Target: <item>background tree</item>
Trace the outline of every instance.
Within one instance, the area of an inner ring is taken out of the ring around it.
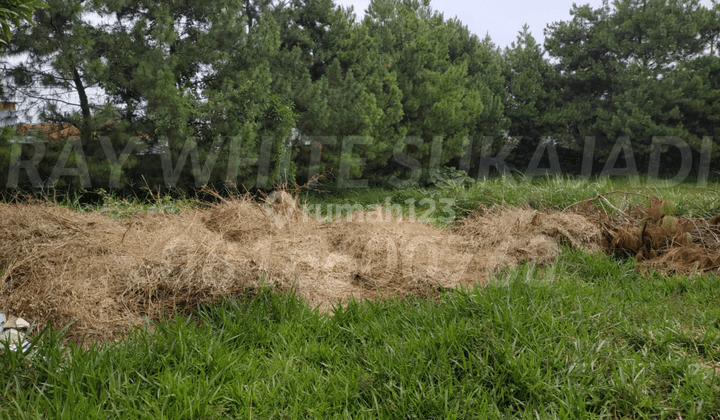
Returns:
[[[442,149],[433,164],[442,165],[454,161],[459,167],[463,156],[469,149],[472,139],[480,143],[483,134],[497,133],[502,125],[501,107],[503,91],[501,58],[490,44],[482,42],[455,19],[446,21],[442,14],[433,11],[428,1],[373,0],[363,22],[378,39],[381,54],[387,57],[388,68],[397,75],[397,83],[402,95],[402,118],[398,122],[396,132],[400,139],[406,136],[422,139],[421,146],[407,152],[425,168],[431,167],[433,140],[442,139]],[[390,174],[398,176],[405,169],[395,163]],[[490,119],[492,124],[482,124]]]
[[[19,99],[26,110],[39,108],[44,110],[46,119],[52,121],[72,121],[83,131],[84,140],[88,139],[93,130],[92,115],[96,104],[92,104],[87,91],[98,83],[96,69],[100,59],[93,49],[94,41],[98,31],[90,25],[83,15],[84,7],[83,1],[70,1],[50,0],[47,8],[37,9],[35,13],[35,25],[27,23],[17,29],[2,61],[5,68],[5,95]],[[69,92],[75,93],[79,102],[68,102],[63,95]]]
[[[466,26],[433,10],[428,0],[373,0],[359,23],[351,9],[339,7],[330,0],[219,0],[215,2],[126,0],[51,0],[48,8],[35,11],[36,27],[23,23],[5,48],[3,85],[8,95],[38,104],[22,103],[21,108],[42,110],[42,120],[76,125],[80,129],[84,151],[94,178],[105,180],[112,173],[105,167],[106,137],[117,156],[136,140],[141,144],[122,175],[124,182],[163,186],[171,170],[185,166],[175,185],[193,189],[199,183],[230,183],[271,187],[273,182],[304,182],[312,172],[339,168],[343,160],[351,161],[350,176],[369,179],[374,184],[413,185],[434,180],[431,168],[446,164],[478,174],[478,157],[488,135],[496,151],[508,135],[522,139],[513,157],[519,165],[526,165],[542,138],[579,148],[586,135],[598,137],[598,156],[604,160],[618,136],[631,137],[635,153],[647,156],[653,136],[679,136],[698,151],[704,135],[717,138],[718,92],[718,5],[709,10],[696,0],[619,0],[595,9],[589,6],[573,7],[571,19],[548,26],[544,53],[526,26],[511,46],[500,52],[490,39],[474,36]],[[361,136],[370,139],[344,155],[344,137]],[[323,158],[318,168],[312,160],[321,146]],[[169,150],[162,158],[150,152]],[[333,136],[330,142],[312,136]]]
[[[22,22],[32,23],[32,16],[35,9],[38,8],[47,7],[47,5],[38,0],[2,0],[0,3],[0,29],[1,27],[5,39],[0,38],[0,44],[5,44],[11,37],[12,23],[15,26],[21,26]]]
[[[95,40],[102,34],[88,19],[88,3],[81,1],[66,1],[50,0],[47,8],[40,8],[35,11],[33,24],[27,23],[17,28],[2,60],[4,70],[3,89],[6,96],[17,100],[28,117],[34,119],[35,115],[27,114],[40,111],[42,121],[58,124],[55,130],[72,125],[79,129],[88,168],[97,183],[101,177],[107,182],[109,172],[103,149],[94,134],[103,124],[106,119],[103,103],[92,98],[93,91],[98,86],[100,74],[97,69],[102,65],[101,57],[95,47]],[[47,145],[44,159],[39,168],[44,182],[50,178],[55,163],[64,149],[64,145]],[[68,167],[73,167],[82,156],[69,148]],[[61,186],[67,181],[68,185],[87,184],[68,179],[59,180]]]
[[[509,121],[506,115],[505,102],[507,97],[505,75],[506,64],[498,47],[494,44],[488,35],[482,39],[470,32],[467,26],[462,24],[458,19],[454,18],[445,22],[451,31],[449,50],[449,58],[454,61],[463,60],[467,62],[469,83],[481,95],[483,105],[469,131],[469,143],[460,154],[452,158],[449,163],[476,176],[478,172],[477,163],[481,154],[481,150],[485,137],[493,138],[493,145],[497,148],[500,144],[508,128]]]
[[[700,84],[708,83],[694,77],[702,67],[710,77],[717,52],[718,24],[717,18],[718,6],[711,10],[696,0],[617,0],[611,6],[607,3],[595,10],[589,6],[573,7],[571,20],[550,25],[546,33],[546,48],[551,58],[557,62],[556,68],[562,78],[561,94],[563,103],[562,115],[570,137],[581,140],[586,136],[598,136],[598,156],[606,157],[617,138],[623,136],[630,137],[635,153],[648,154],[653,136],[677,136],[699,150],[702,135],[709,133],[710,121],[698,124],[698,117],[705,119],[714,117],[698,114],[699,109],[712,109],[717,99],[710,98],[716,94],[693,96]]]
[[[512,155],[515,162],[526,167],[538,146],[539,142],[545,139],[559,140],[559,127],[557,109],[559,104],[558,79],[555,71],[544,57],[542,48],[531,34],[528,26],[524,25],[517,38],[505,51],[503,55],[506,63],[505,81],[508,94],[505,104],[505,115],[511,121],[508,130],[509,137],[519,141]]]
[[[308,35],[314,45],[325,45],[326,52],[310,54],[317,60],[308,67],[307,81],[313,83],[313,92],[309,98],[300,99],[298,128],[302,134],[312,136],[333,136],[335,143],[322,145],[323,161],[320,168],[316,169],[321,171],[327,168],[339,169],[340,159],[353,160],[351,171],[354,176],[361,177],[363,169],[367,174],[372,174],[383,168],[392,154],[393,139],[397,137],[396,125],[402,116],[401,93],[397,85],[396,74],[391,70],[390,59],[380,48],[378,40],[367,25],[354,23],[354,15],[346,9],[332,7],[332,2],[325,2],[324,20],[328,26],[327,30]],[[365,136],[371,139],[371,144],[354,147],[350,155],[343,156],[343,139],[347,136]],[[361,167],[358,160],[361,153],[368,163]],[[314,100],[310,107],[305,106],[310,98]],[[303,27],[316,27],[304,23]]]

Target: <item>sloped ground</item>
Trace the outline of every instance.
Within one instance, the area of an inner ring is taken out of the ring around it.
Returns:
[[[322,311],[352,296],[358,299],[410,294],[429,295],[440,289],[486,282],[490,272],[525,261],[550,262],[556,257],[561,243],[595,252],[621,248],[629,252],[654,252],[651,267],[676,268],[691,248],[695,268],[710,269],[719,262],[718,249],[716,220],[695,229],[679,218],[672,233],[653,218],[641,233],[637,233],[637,218],[620,221],[584,206],[583,215],[572,212],[541,213],[528,208],[504,208],[480,209],[448,230],[388,214],[382,208],[325,223],[301,212],[293,196],[282,192],[271,205],[262,205],[243,197],[227,200],[207,210],[187,210],[177,215],[142,215],[126,220],[113,220],[99,213],[84,214],[45,204],[0,204],[0,267],[6,268],[0,279],[0,312],[19,316],[42,325],[51,317],[57,326],[75,320],[70,338],[108,339],[117,337],[145,318],[156,320],[165,314],[192,309],[198,304],[214,302],[225,296],[241,296],[264,282],[285,290],[294,287],[296,292]],[[651,205],[650,210],[636,209],[637,217],[660,217]],[[639,234],[647,249],[632,241]],[[680,245],[680,252],[667,243],[669,239]],[[698,260],[701,250],[710,260]]]

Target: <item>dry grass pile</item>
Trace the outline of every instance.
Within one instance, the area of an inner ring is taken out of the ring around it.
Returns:
[[[575,214],[557,212],[543,213],[527,208],[514,208],[496,207],[492,209],[481,209],[471,214],[454,229],[454,233],[464,238],[472,239],[479,248],[474,257],[475,265],[481,267],[487,266],[496,269],[507,265],[512,266],[522,261],[529,260],[544,263],[552,261],[557,255],[561,243],[576,248],[583,248],[591,252],[601,252],[604,248],[604,239],[600,230],[583,216]]]
[[[14,205],[0,204],[0,222],[3,239],[0,245],[0,264],[5,270],[0,280],[0,311],[43,324],[50,318],[62,325],[75,320],[72,337],[107,338],[126,331],[132,323],[141,323],[144,316],[156,320],[164,313],[191,308],[199,303],[215,301],[222,295],[241,293],[245,287],[258,283],[259,272],[255,270],[241,248],[206,228],[198,212],[189,211],[176,215],[145,215],[122,221],[112,220],[100,214],[78,214],[61,207],[38,205]]]
[[[651,197],[647,206],[638,206],[627,212],[612,216],[595,210],[587,201],[583,206],[585,213],[593,213],[596,223],[601,227],[608,242],[610,252],[627,256],[634,256],[642,269],[655,269],[668,273],[691,274],[718,271],[720,267],[720,214],[708,220],[695,218],[669,216],[670,204],[656,197]]]
[[[358,299],[397,295],[434,293],[439,288],[449,288],[486,281],[489,273],[523,261],[551,262],[562,242],[596,251],[603,249],[601,231],[579,215],[559,213],[545,214],[528,209],[495,209],[476,212],[452,229],[443,229],[392,215],[380,209],[325,223],[301,212],[293,195],[281,191],[264,205],[243,197],[226,200],[207,210],[187,210],[177,215],[141,215],[128,220],[112,220],[99,213],[81,214],[59,207],[40,204],[0,205],[0,267],[6,269],[0,278],[0,311],[43,324],[50,317],[60,325],[75,320],[71,338],[114,338],[145,317],[155,320],[163,315],[219,300],[223,295],[239,296],[264,281],[284,290],[291,287],[313,305],[325,309],[352,296]]]

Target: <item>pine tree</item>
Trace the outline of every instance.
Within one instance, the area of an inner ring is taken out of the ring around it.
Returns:
[[[88,89],[97,83],[97,74],[95,70],[100,59],[93,49],[94,42],[97,32],[87,21],[83,15],[83,1],[68,1],[50,0],[47,8],[36,9],[35,16],[36,25],[26,24],[18,28],[8,49],[4,61],[7,77],[4,86],[6,95],[24,100],[22,104],[26,109],[35,109],[37,105],[45,109],[46,119],[62,122],[73,122],[81,129],[84,140],[88,140],[93,130],[92,114],[95,107],[89,99]],[[69,103],[62,98],[62,93],[73,92],[77,95],[78,103]]]
[[[39,0],[7,0],[0,3],[0,27],[2,31],[4,39],[0,37],[0,44],[4,44],[12,38],[12,25],[17,27],[21,26],[23,21],[32,24],[32,16],[35,9],[48,6]]]
[[[630,137],[635,154],[648,154],[651,149],[652,138],[656,136],[678,137],[698,151],[703,137],[712,130],[712,116],[699,110],[713,108],[717,102],[717,91],[712,82],[713,64],[717,55],[717,41],[720,29],[717,19],[718,5],[712,11],[696,0],[618,0],[611,6],[607,3],[596,9],[586,6],[574,6],[571,20],[550,25],[546,34],[546,48],[552,59],[557,61],[557,69],[562,77],[562,114],[566,120],[569,136],[580,142],[587,136],[598,136],[597,156],[607,157],[617,138]],[[700,85],[708,88],[698,96]]]
[[[544,58],[542,49],[530,32],[528,26],[524,25],[516,40],[504,51],[504,57],[507,65],[506,70],[506,83],[508,94],[505,106],[505,114],[510,120],[508,131],[509,137],[519,142],[513,152],[514,159],[518,164],[527,165],[541,141],[546,140],[558,140],[557,110],[559,99],[558,91],[555,87],[557,81],[556,74],[551,66]]]

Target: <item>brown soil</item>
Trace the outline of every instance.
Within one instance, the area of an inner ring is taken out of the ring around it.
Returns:
[[[638,218],[652,217],[642,233],[635,218],[620,226],[613,218],[585,210],[586,215],[562,212],[542,213],[526,208],[480,209],[449,230],[398,217],[379,209],[324,223],[300,211],[293,196],[282,191],[266,206],[243,197],[227,200],[207,210],[187,210],[177,215],[141,215],[128,220],[112,220],[100,213],[75,213],[65,208],[43,204],[0,204],[0,267],[6,268],[0,279],[0,312],[25,318],[42,326],[50,317],[57,326],[74,321],[70,339],[115,339],[146,318],[157,320],[164,314],[190,310],[199,304],[215,302],[226,296],[240,296],[265,283],[284,290],[292,288],[312,305],[326,311],[339,301],[399,295],[436,293],[438,289],[487,282],[490,273],[526,261],[544,263],[554,260],[562,243],[596,252],[609,247],[652,256],[657,267],[676,267],[689,261],[700,269],[710,269],[719,262],[717,241],[710,245],[709,235],[718,235],[720,216],[697,226],[699,222],[675,218],[671,228],[666,227],[657,206],[635,211]]]

